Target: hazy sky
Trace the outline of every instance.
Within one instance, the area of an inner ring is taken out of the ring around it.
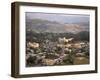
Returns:
[[[89,15],[81,15],[83,14],[78,15],[72,14],[74,15],[70,14],[60,14],[56,13],[58,14],[48,13],[38,13],[30,12],[26,12],[26,19],[41,19],[45,20],[54,21],[62,23],[81,23],[79,22],[88,23],[89,21]]]

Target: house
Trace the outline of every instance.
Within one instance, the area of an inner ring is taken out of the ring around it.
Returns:
[[[74,39],[72,38],[68,38],[68,39],[64,37],[65,38],[60,38],[58,39],[59,43],[67,43],[72,41]]]
[[[28,42],[27,45],[28,47],[35,48],[39,48],[39,43],[34,42],[32,43],[33,42]]]

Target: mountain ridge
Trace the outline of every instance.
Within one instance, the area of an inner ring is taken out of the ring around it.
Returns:
[[[82,31],[89,31],[89,27],[87,26],[89,26],[87,23],[87,25],[83,23],[78,23],[80,24],[76,23],[59,23],[55,21],[51,21],[39,19],[26,19],[26,30],[29,30],[27,31],[31,30],[35,32],[41,33],[42,32],[46,32],[59,33],[74,33],[74,34],[78,33]]]

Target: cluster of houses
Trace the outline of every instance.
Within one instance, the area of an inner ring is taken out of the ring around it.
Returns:
[[[53,42],[49,40],[45,40],[45,42],[38,43],[36,42],[27,42],[26,51],[26,65],[29,66],[45,66],[60,65],[76,64],[88,64],[89,62],[89,55],[86,54],[89,54],[89,42],[82,41],[78,41],[76,42],[75,43],[74,38],[68,38],[62,37],[64,38],[58,38],[58,41],[57,42]]]

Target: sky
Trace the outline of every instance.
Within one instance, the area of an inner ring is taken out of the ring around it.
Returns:
[[[62,14],[56,13],[58,14],[53,13],[55,14],[51,13],[42,13],[30,12],[26,12],[26,19],[41,19],[45,20],[58,22],[63,23],[81,23],[79,22],[83,23],[81,22],[86,23],[90,22],[89,21],[89,15],[85,15],[79,14],[81,15],[73,14]]]

